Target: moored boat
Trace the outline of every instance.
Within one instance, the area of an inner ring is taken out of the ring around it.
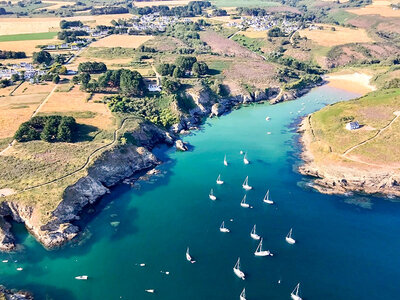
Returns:
[[[245,194],[240,204],[242,206],[240,207],[249,208],[250,205],[247,203],[246,202],[246,196]]]
[[[76,276],[75,279],[80,280],[87,280],[88,278],[88,276],[86,275],[79,275],[81,276]]]
[[[216,199],[216,195],[215,197],[214,193],[212,188],[209,195],[209,199],[213,200],[214,202]]]
[[[186,256],[186,260],[192,263],[195,263],[195,259],[194,261],[189,252],[189,247],[187,247]]]
[[[224,159],[224,165],[227,166],[228,166],[228,164],[227,159],[225,154]]]
[[[221,185],[225,182],[221,180],[221,175],[219,174],[216,181],[217,184]]]
[[[248,175],[245,179],[245,180],[242,185],[242,187],[246,190],[251,190],[252,188],[248,183]]]
[[[263,200],[263,202],[264,202],[271,205],[274,203],[270,198],[269,200],[269,190],[268,190]]]
[[[224,221],[223,221],[220,227],[220,232],[227,233],[231,232],[230,231],[229,229],[225,227]]]
[[[299,295],[299,290],[300,284],[299,282],[291,293],[291,299],[296,300],[302,300],[302,299]]]
[[[292,237],[292,228],[291,228],[288,234],[285,239],[287,242],[287,243],[291,244],[295,244],[296,242]]]
[[[240,300],[246,300],[245,288],[244,287],[240,295]]]
[[[253,238],[255,240],[260,240],[261,237],[256,233],[256,225],[254,225],[250,234],[251,238]]]
[[[244,272],[240,270],[240,257],[239,257],[233,269],[234,272],[236,276],[243,280],[245,280],[245,276]]]
[[[256,256],[273,256],[271,252],[267,250],[262,250],[262,245],[263,239],[261,238],[260,242],[254,254]]]
[[[244,155],[243,161],[245,165],[246,163],[246,165],[250,163],[247,157],[247,151]]]

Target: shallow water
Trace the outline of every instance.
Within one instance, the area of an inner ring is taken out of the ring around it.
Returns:
[[[151,178],[150,182],[140,182],[140,188],[131,188],[125,185],[118,186],[95,207],[95,212],[84,217],[85,233],[79,244],[54,251],[46,251],[25,231],[22,225],[16,225],[14,229],[24,249],[16,254],[0,254],[0,259],[9,259],[10,263],[0,263],[1,283],[9,287],[30,289],[40,299],[200,299],[237,299],[245,286],[248,299],[289,299],[291,290],[301,281],[301,295],[306,299],[397,299],[400,292],[400,261],[397,256],[400,251],[400,204],[380,198],[361,196],[339,197],[319,194],[307,188],[307,179],[292,170],[298,162],[299,149],[295,125],[299,117],[339,100],[357,96],[331,87],[322,87],[297,100],[272,106],[267,104],[244,107],[224,117],[208,120],[201,130],[184,139],[193,146],[193,151],[182,153],[162,147],[154,152],[166,162],[159,167],[162,173]],[[258,243],[250,238],[249,234],[253,224],[257,224],[258,233],[264,237],[264,248],[272,251],[274,257],[253,257]],[[253,190],[247,192],[247,198],[253,209],[240,208],[240,202],[245,192],[240,186],[247,175]],[[234,276],[232,268],[239,256],[247,278],[244,282]],[[291,246],[285,242],[285,236],[291,227],[297,243]],[[187,245],[197,262],[191,265],[184,259]],[[268,188],[275,205],[263,204],[262,198]],[[219,232],[219,226],[223,220],[232,233],[224,234]],[[244,165],[239,150],[247,151],[250,164]],[[214,182],[219,173],[226,183],[218,187]],[[207,198],[211,187],[218,199],[214,202]],[[89,281],[78,281],[73,278],[79,275],[89,275]],[[223,158],[226,153],[229,163],[228,167],[223,166]],[[144,289],[156,289],[155,295],[147,294]],[[24,267],[23,271],[17,272],[16,267]],[[266,116],[272,117],[269,122],[264,121]],[[169,276],[160,271],[170,271]]]

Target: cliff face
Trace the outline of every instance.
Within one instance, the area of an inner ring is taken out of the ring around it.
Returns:
[[[79,228],[71,223],[79,218],[80,211],[87,205],[94,203],[102,196],[108,192],[110,187],[131,176],[137,172],[156,166],[159,163],[156,157],[144,147],[128,146],[122,146],[115,149],[104,152],[88,169],[88,175],[80,179],[74,184],[70,186],[65,190],[62,200],[51,214],[51,220],[45,224],[38,222],[36,208],[5,201],[1,203],[0,210],[0,249],[8,251],[14,249],[15,245],[13,237],[10,231],[11,225],[6,221],[5,217],[9,217],[18,222],[24,222],[28,230],[47,248],[52,248],[61,245],[75,237],[79,233]]]

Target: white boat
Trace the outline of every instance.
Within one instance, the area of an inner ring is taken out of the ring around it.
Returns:
[[[221,185],[225,182],[221,180],[221,176],[219,173],[219,176],[217,178],[216,183],[220,185]]]
[[[246,288],[244,288],[241,293],[240,296],[240,300],[246,300],[245,289]]]
[[[268,115],[266,118],[266,121],[269,121],[270,119],[270,117]]]
[[[291,228],[288,234],[285,239],[286,239],[287,243],[291,244],[295,244],[296,242],[292,237],[292,228]]]
[[[247,151],[244,155],[243,161],[245,165],[246,163],[246,165],[249,164],[249,160],[247,158]]]
[[[251,238],[253,238],[255,240],[260,240],[261,237],[256,233],[256,225],[254,225],[252,230],[250,234]]]
[[[146,289],[145,291],[148,293],[153,293],[156,291],[153,289]]]
[[[24,270],[23,269],[22,267],[19,267],[15,270],[20,271]]]
[[[220,227],[220,232],[227,233],[231,232],[230,231],[229,229],[225,227],[224,222],[225,221],[223,221]]]
[[[296,300],[302,300],[302,299],[299,295],[299,288],[300,284],[299,282],[291,293],[291,299]]]
[[[214,202],[216,199],[216,197],[213,192],[213,190],[212,188],[209,195],[209,199],[213,200]]]
[[[243,273],[240,269],[240,257],[239,257],[233,269],[234,272],[236,276],[243,280],[245,280],[245,276],[244,271]]]
[[[267,250],[262,250],[262,245],[263,239],[261,238],[260,242],[254,254],[256,256],[272,256],[271,252]]]
[[[240,204],[242,206],[240,207],[249,208],[250,205],[247,203],[246,202],[246,196],[245,194]]]
[[[8,260],[2,260],[3,263],[8,263]]]
[[[189,247],[187,247],[186,256],[186,260],[192,263],[195,263],[195,259],[194,261],[193,258],[190,256],[189,251]]]
[[[271,206],[274,202],[273,201],[269,199],[269,190],[268,190],[263,200],[263,202],[268,203],[266,204],[271,204]]]
[[[75,279],[80,280],[87,280],[88,278],[88,276],[86,275],[82,275],[80,276],[76,276]]]
[[[228,164],[227,159],[225,154],[224,159],[224,165],[227,166],[228,166]]]
[[[240,153],[242,156],[244,152],[241,150]]]
[[[251,190],[252,188],[253,187],[249,186],[248,181],[248,175],[242,185],[242,187],[246,190]]]

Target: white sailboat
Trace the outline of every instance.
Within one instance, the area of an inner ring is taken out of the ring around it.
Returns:
[[[251,238],[253,238],[255,240],[260,240],[261,237],[256,233],[256,225],[254,225],[252,230],[250,234]]]
[[[240,257],[239,257],[233,269],[234,272],[236,276],[243,280],[245,280],[245,276],[244,271],[243,273],[240,269]]]
[[[148,293],[155,293],[155,290],[153,289],[146,289],[145,291]]]
[[[195,259],[194,261],[193,258],[190,256],[189,251],[189,247],[187,247],[186,256],[186,260],[192,263],[195,263]]]
[[[263,202],[268,203],[266,204],[271,204],[271,206],[274,202],[273,201],[269,199],[269,190],[268,190],[263,200]]]
[[[223,221],[220,227],[220,232],[227,233],[231,232],[230,231],[229,229],[225,227],[224,222],[225,221]]]
[[[221,185],[225,182],[221,180],[221,176],[219,173],[219,176],[217,178],[216,183],[220,185]]]
[[[245,179],[245,180],[242,185],[242,187],[246,190],[251,190],[252,188],[253,187],[249,186],[248,181],[248,175]]]
[[[211,189],[209,196],[210,199],[214,201],[216,200],[216,197],[213,192],[213,189]]]
[[[244,288],[241,293],[240,296],[240,300],[246,300],[245,288]]]
[[[261,238],[260,242],[254,254],[256,256],[272,256],[271,252],[267,250],[262,250],[262,245],[263,239]]]
[[[299,295],[299,288],[300,284],[299,282],[291,293],[291,299],[296,300],[302,300],[302,299]]]
[[[82,275],[80,276],[76,276],[75,279],[78,280],[87,280],[88,278],[88,276],[86,275]]]
[[[224,159],[224,165],[227,166],[228,166],[228,164],[227,159],[225,154]]]
[[[292,237],[292,228],[291,228],[288,234],[285,239],[286,239],[287,243],[291,244],[295,244],[296,242]]]
[[[249,160],[247,158],[247,151],[244,155],[243,161],[245,165],[246,163],[246,165],[249,164]]]
[[[240,204],[242,206],[240,207],[249,208],[250,205],[247,203],[246,202],[246,196],[245,194]]]

